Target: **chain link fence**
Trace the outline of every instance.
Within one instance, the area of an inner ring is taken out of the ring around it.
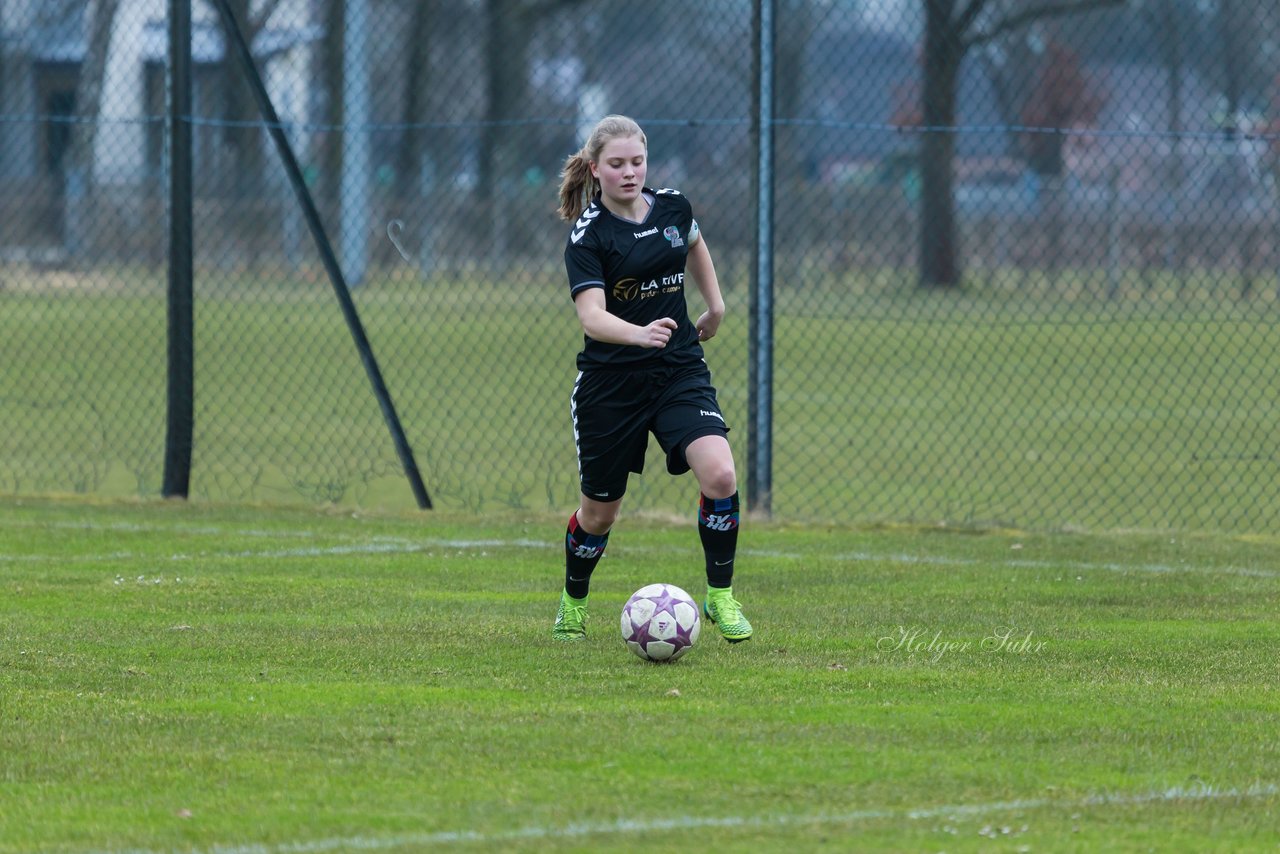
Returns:
[[[570,508],[578,498],[569,402],[581,334],[567,291],[561,255],[568,228],[554,216],[559,167],[603,113],[632,114],[649,132],[651,185],[677,187],[690,198],[715,260],[730,314],[708,352],[745,485],[752,424],[750,317],[756,240],[754,97],[761,68],[774,79],[773,270],[772,513],[782,519],[1247,531],[1272,530],[1280,507],[1280,240],[1276,176],[1280,7],[1262,0],[1093,0],[1047,4],[1025,0],[231,0],[338,256],[435,506],[476,511]],[[159,494],[165,450],[168,244],[167,8],[166,0],[30,0],[0,5],[0,484],[5,493]],[[192,5],[194,167],[195,404],[191,494],[194,498],[413,507],[410,489],[316,248],[212,4]],[[656,452],[629,490],[628,510],[689,513],[697,491],[691,478],[669,479]],[[774,52],[756,57],[758,15],[769,3]]]

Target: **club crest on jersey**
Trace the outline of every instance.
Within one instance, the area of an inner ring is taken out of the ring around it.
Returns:
[[[663,230],[663,235],[671,244],[672,248],[676,248],[685,245],[680,235],[678,228],[674,226],[668,226]]]

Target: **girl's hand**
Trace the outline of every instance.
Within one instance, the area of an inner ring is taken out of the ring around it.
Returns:
[[[705,341],[715,336],[723,316],[723,310],[716,312],[709,310],[701,315],[695,324],[698,334],[698,341]]]
[[[661,318],[640,329],[641,335],[636,345],[646,348],[664,348],[670,340],[672,334],[678,327],[677,322],[671,318]]]

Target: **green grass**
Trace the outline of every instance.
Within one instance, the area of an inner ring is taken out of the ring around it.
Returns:
[[[621,521],[593,586],[591,636],[583,645],[555,645],[548,638],[562,571],[560,514],[410,514],[72,499],[2,499],[0,519],[0,852],[164,850],[404,850],[623,851],[681,847],[775,851],[820,850],[1271,850],[1280,810],[1274,639],[1280,634],[1280,565],[1274,536],[1030,533],[1008,529],[746,524],[736,590],[758,632],[752,642],[730,646],[710,633],[677,665],[643,664],[617,637],[616,614],[632,589],[660,579],[701,594],[700,556],[694,526],[631,515]],[[1017,647],[998,651],[983,640],[1007,632]]]
[[[873,271],[815,286],[780,275],[775,336],[773,510],[790,520],[899,521],[1048,528],[1266,531],[1280,512],[1280,411],[1280,326],[1269,288],[1255,300],[1172,298],[1169,286],[1147,292],[1132,284],[1112,301],[1084,292],[974,284],[961,294],[925,293]],[[574,500],[577,484],[568,401],[580,334],[558,271],[514,272],[504,281],[468,276],[378,278],[355,296],[433,500],[449,510],[547,511]],[[310,501],[403,511],[413,503],[391,441],[326,281],[267,280],[204,270],[197,304],[196,413],[193,496],[215,500]],[[160,491],[165,429],[165,306],[161,289],[144,281],[131,289],[113,280],[60,289],[51,285],[0,291],[0,492],[154,496]],[[743,275],[724,265],[730,317],[707,350],[745,483],[749,439],[748,296]],[[689,484],[665,478],[657,452],[647,462],[652,475],[632,481],[628,502],[648,509],[685,512]]]

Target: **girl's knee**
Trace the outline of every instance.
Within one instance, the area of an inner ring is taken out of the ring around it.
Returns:
[[[736,473],[733,464],[715,466],[706,471],[702,472],[699,478],[700,487],[703,494],[711,498],[726,498],[737,492]]]
[[[578,523],[591,534],[601,535],[608,532],[616,521],[619,513],[619,504],[613,502],[606,504],[595,502],[583,502],[577,513]]]

